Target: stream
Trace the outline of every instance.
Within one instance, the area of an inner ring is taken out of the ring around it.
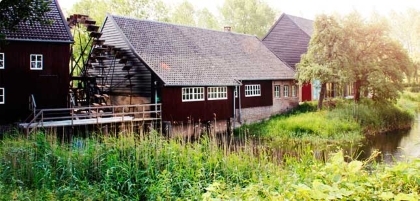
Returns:
[[[369,136],[364,140],[361,143],[360,147],[356,148],[356,150],[349,151],[355,153],[355,151],[359,154],[357,159],[362,160],[367,158],[376,150],[380,151],[381,155],[377,159],[378,162],[391,163],[398,161],[408,161],[414,158],[420,158],[420,113],[419,113],[412,126],[411,130],[403,130],[395,131],[373,136]]]

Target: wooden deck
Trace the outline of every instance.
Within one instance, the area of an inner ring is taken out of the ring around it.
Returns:
[[[20,127],[25,129],[28,134],[36,128],[71,126],[90,125],[97,124],[120,123],[127,122],[150,121],[161,121],[161,104],[142,104],[140,105],[131,105],[109,106],[83,107],[73,108],[47,109],[39,110],[34,116],[31,121],[19,124]]]

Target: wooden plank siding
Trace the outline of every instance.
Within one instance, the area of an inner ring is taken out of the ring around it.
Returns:
[[[241,104],[241,108],[261,107],[264,106],[272,106],[273,104],[272,80],[267,80],[265,81],[242,81],[242,85],[240,88]],[[245,94],[245,86],[247,85],[251,85],[254,84],[259,84],[261,87],[261,96],[246,97]],[[238,98],[237,98],[235,106],[238,110],[239,106],[239,102]]]
[[[128,60],[127,64],[131,64],[133,66],[130,71],[130,73],[135,73],[135,76],[131,78],[132,83],[134,86],[132,91],[134,96],[151,97],[151,73],[147,67],[138,59],[127,43],[124,39],[122,34],[117,30],[119,30],[111,20],[107,19],[103,26],[101,40],[105,40],[104,44],[108,45],[112,45],[116,47],[120,48],[126,53],[123,55],[127,56]],[[111,86],[111,94],[130,94],[130,88],[126,86],[129,84],[128,79],[124,77],[127,73],[127,71],[123,71],[124,64],[118,64],[119,59],[116,59],[115,65],[111,65],[112,67],[105,70],[109,71],[110,76],[107,80],[106,84]],[[99,73],[93,69],[89,71],[93,73]]]
[[[5,69],[0,69],[0,87],[5,87],[5,104],[0,104],[0,124],[5,124],[15,122],[19,120],[24,120],[29,114],[29,98],[30,94],[34,95],[36,102],[38,108],[52,108],[67,107],[67,97],[69,89],[69,84],[70,78],[69,73],[70,45],[67,43],[53,43],[13,41],[1,46],[0,52],[4,53],[5,59]],[[43,54],[43,70],[30,70],[30,54]]]
[[[177,121],[186,122],[191,119],[194,122],[202,122],[214,120],[214,114],[216,114],[216,120],[228,119],[233,117],[233,93],[234,87],[227,87],[227,99],[221,100],[207,100],[207,87],[204,87],[205,94],[205,100],[201,101],[196,101],[182,102],[182,87],[164,87],[161,89],[162,117],[162,121],[170,121],[172,122]]]
[[[293,68],[295,68],[295,64],[300,62],[301,55],[307,52],[308,44],[309,46],[310,37],[295,24],[287,15],[283,15],[282,17],[274,27],[271,31],[262,41],[274,54],[288,64]]]

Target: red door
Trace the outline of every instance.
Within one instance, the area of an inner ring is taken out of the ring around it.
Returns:
[[[302,101],[309,101],[313,100],[311,98],[311,84],[303,84],[302,89]]]

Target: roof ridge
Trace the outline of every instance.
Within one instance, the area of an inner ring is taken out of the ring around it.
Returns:
[[[287,16],[293,23],[294,24],[303,32],[310,37],[312,36],[306,32],[301,26],[302,25],[299,25],[296,21],[291,18],[291,17],[298,18],[305,20],[311,21],[312,23],[315,21],[311,20],[305,18],[292,15],[288,14],[285,14],[285,16]]]
[[[233,32],[227,32],[227,31],[211,29],[199,27],[189,25],[177,24],[169,22],[165,22],[148,19],[141,19],[133,17],[119,15],[113,14],[109,14],[110,16],[123,18],[125,19],[129,19],[133,20],[149,22],[153,23],[164,24],[174,26],[184,27],[189,28],[200,29],[210,31],[219,32],[223,33],[232,34],[243,35],[253,37],[258,37],[255,35],[247,34],[243,33]]]
[[[167,86],[226,85],[230,86],[237,85],[236,79],[247,80],[284,79],[294,79],[295,71],[266,47],[258,37],[244,34],[226,34],[226,32],[212,30],[149,20],[143,20],[109,14],[106,19],[114,22],[108,25],[115,25],[117,30],[113,31],[112,34],[123,34],[122,37],[129,46],[131,52],[156,76]]]
[[[284,16],[285,15],[287,14],[283,12],[277,20],[271,27],[267,33],[266,34],[261,40],[262,42],[269,34],[270,36],[270,34],[280,21]]]
[[[310,19],[298,16],[285,13],[285,15],[294,17],[306,20],[310,21],[314,21],[311,19]]]

